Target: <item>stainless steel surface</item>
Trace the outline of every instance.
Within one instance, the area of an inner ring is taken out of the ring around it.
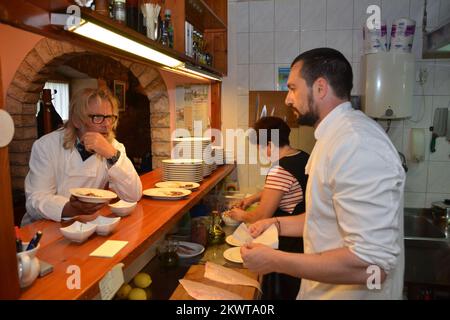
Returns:
[[[404,231],[405,239],[416,238],[427,239],[431,239],[435,240],[440,239],[446,240],[446,236],[444,232],[423,216],[405,215],[404,220]]]
[[[410,285],[427,285],[438,286],[450,289],[450,250],[449,227],[440,216],[434,215],[431,209],[415,209],[405,208],[404,213],[405,256],[405,284]]]

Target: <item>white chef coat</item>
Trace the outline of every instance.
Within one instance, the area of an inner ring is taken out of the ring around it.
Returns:
[[[60,222],[63,208],[71,196],[69,189],[82,187],[93,188],[104,188],[109,182],[109,187],[123,200],[131,202],[139,201],[142,194],[142,186],[141,181],[133,165],[126,155],[125,146],[114,139],[111,145],[122,153],[117,162],[109,168],[105,158],[94,154],[83,162],[77,148],[67,149],[63,148],[64,129],[60,129],[47,134],[36,141],[33,145],[30,160],[30,170],[25,180],[26,206],[27,212],[22,221],[22,225],[44,218]]]
[[[378,124],[360,111],[354,110],[349,102],[338,106],[321,121],[314,133],[317,140],[304,172],[309,175],[306,193],[306,217],[304,231],[304,253],[318,253],[333,249],[345,247],[365,262],[381,267],[387,274],[386,280],[381,285],[381,289],[370,289],[365,285],[343,285],[329,284],[303,279],[297,299],[398,299],[402,297],[404,263],[403,232],[403,194],[405,179],[405,174],[397,151],[384,131]]]

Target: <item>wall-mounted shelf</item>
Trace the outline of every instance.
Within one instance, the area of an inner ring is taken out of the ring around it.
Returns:
[[[220,29],[227,30],[227,24],[215,12],[209,5],[202,0],[186,0],[186,9],[185,7],[186,20],[192,24],[198,29],[202,31],[209,29]]]
[[[0,21],[28,31],[59,40],[66,41],[105,53],[109,52],[112,56],[121,56],[148,63],[148,60],[133,55],[127,52],[81,37],[66,30],[61,26],[55,26],[50,23],[50,13],[65,13],[66,9],[76,2],[69,0],[41,1],[37,0],[18,0],[13,2],[7,1],[0,3]],[[199,8],[205,13],[205,17],[201,16],[200,20],[205,22],[205,26],[219,25],[222,32],[226,32],[226,26],[214,12],[208,4],[201,0],[166,0],[166,7],[172,9],[174,20],[174,31],[175,45],[173,49],[163,46],[159,43],[124,25],[120,24],[106,16],[101,15],[89,9],[82,8],[82,17],[92,20],[106,28],[125,37],[138,42],[143,45],[163,53],[169,56],[221,77],[227,72],[223,62],[223,54],[219,53],[222,58],[218,59],[216,65],[210,66],[204,65],[185,55],[184,42],[185,2],[190,11]],[[181,29],[181,21],[183,21]]]

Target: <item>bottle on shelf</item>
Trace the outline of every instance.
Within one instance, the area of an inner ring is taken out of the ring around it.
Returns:
[[[114,0],[113,5],[113,17],[117,22],[122,24],[126,24],[126,0]]]
[[[173,28],[171,20],[171,13],[170,9],[166,9],[165,13],[165,17],[162,23],[161,28],[161,35],[160,40],[161,44],[168,47],[173,48]]]
[[[139,0],[130,0],[126,1],[126,23],[128,27],[138,31],[139,25],[139,12],[140,14],[139,5]]]

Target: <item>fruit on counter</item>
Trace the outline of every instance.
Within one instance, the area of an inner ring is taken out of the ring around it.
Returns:
[[[132,288],[128,296],[128,299],[131,300],[147,300],[147,294],[145,290],[141,288]]]
[[[122,300],[127,299],[129,294],[132,289],[132,287],[128,284],[123,284],[119,289],[116,294],[116,296],[117,298]]]
[[[136,287],[144,289],[148,287],[152,282],[152,280],[149,274],[141,272],[142,273],[139,273],[134,277],[133,282],[134,283]]]

